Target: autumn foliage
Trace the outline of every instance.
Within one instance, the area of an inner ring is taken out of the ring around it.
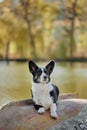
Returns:
[[[0,4],[0,58],[7,58],[5,59],[12,58],[34,58],[43,59],[54,58],[56,59],[61,58],[59,59],[78,57],[87,57],[87,42],[86,44],[87,38],[87,1],[85,0],[3,0]]]

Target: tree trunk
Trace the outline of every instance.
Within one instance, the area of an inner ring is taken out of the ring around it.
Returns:
[[[75,43],[74,36],[75,29],[75,25],[76,13],[76,8],[77,0],[75,0],[72,7],[73,11],[73,16],[71,20],[71,27],[70,40],[70,58],[72,62],[73,55],[73,51]]]
[[[70,40],[70,58],[72,61],[73,55],[73,49],[75,42],[74,37],[74,33],[75,27],[74,29],[75,24],[75,20],[74,18],[71,22],[71,27]]]
[[[10,40],[8,40],[6,44],[6,51],[5,58],[8,64],[9,60],[9,50],[10,44]]]
[[[33,57],[34,59],[36,57],[36,53],[35,42],[35,37],[33,33],[32,32],[32,28],[31,21],[28,20],[28,30],[29,40],[31,41],[29,41],[32,48],[32,50],[31,54]]]
[[[22,0],[20,1],[22,6],[24,10],[24,18],[28,26],[28,30],[29,42],[32,48],[32,50],[31,54],[34,59],[36,56],[35,42],[35,37],[32,31],[32,23],[31,25],[32,21],[32,17],[31,14],[28,9],[30,8],[30,1],[26,0],[24,0],[26,1]]]

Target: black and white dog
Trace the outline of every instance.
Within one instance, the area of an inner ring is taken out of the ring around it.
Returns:
[[[57,115],[57,104],[56,104],[58,99],[59,91],[58,87],[54,85],[51,83],[50,74],[52,73],[55,63],[54,61],[49,62],[44,68],[39,68],[33,61],[29,61],[28,66],[29,64],[29,69],[33,76],[32,85],[32,90],[31,88],[32,94],[32,96],[34,104],[35,109],[41,114],[45,112],[45,110],[49,109],[50,108],[51,117],[55,118],[59,117]]]

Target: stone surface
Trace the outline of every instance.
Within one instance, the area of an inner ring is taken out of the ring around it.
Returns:
[[[71,118],[63,122],[58,124],[55,126],[54,126],[48,130],[87,130],[87,105],[84,106],[84,107],[78,115]]]
[[[58,119],[56,120],[51,118],[50,116],[50,112],[49,110],[45,112],[45,113],[41,115],[37,113],[37,112],[34,108],[32,102],[32,100],[26,100],[14,102],[9,103],[1,108],[0,113],[0,130],[47,130],[53,126],[70,118],[77,115],[83,108],[87,103],[87,100],[81,99],[76,99],[77,95],[68,94],[67,94],[60,95],[59,99],[57,106],[58,104]],[[69,130],[71,130],[70,128]]]

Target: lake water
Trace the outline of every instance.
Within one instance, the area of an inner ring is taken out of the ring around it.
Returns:
[[[2,105],[8,102],[18,100],[24,99],[31,98],[31,91],[30,93],[31,85],[31,80],[32,76],[29,71],[28,68],[27,62],[24,63],[10,62],[10,64],[6,64],[6,62],[0,62],[0,105]],[[71,67],[70,63],[59,63],[57,62],[53,72],[51,76],[52,80],[52,82],[58,86],[60,90],[60,93],[78,93],[80,98],[86,98],[87,100],[87,63],[74,63]],[[37,64],[41,66],[43,66],[47,63],[45,62],[38,62]]]

